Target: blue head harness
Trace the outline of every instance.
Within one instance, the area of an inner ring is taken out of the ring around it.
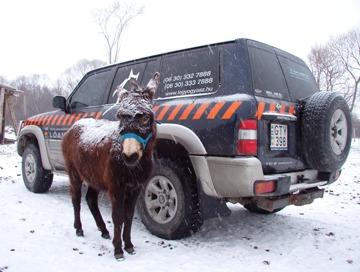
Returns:
[[[147,144],[152,136],[152,132],[151,134],[150,132],[146,138],[144,138],[134,133],[126,133],[124,134],[120,134],[118,138],[119,142],[121,142],[125,140],[126,139],[132,138],[136,140],[140,143],[142,144],[143,149],[145,149]]]

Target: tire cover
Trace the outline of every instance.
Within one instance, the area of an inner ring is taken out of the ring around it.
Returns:
[[[309,167],[321,171],[328,172],[332,172],[341,168],[347,157],[350,149],[351,141],[351,118],[349,108],[343,97],[339,93],[322,91],[314,94],[305,102],[302,113],[301,120],[302,144],[302,150],[306,161]],[[338,145],[338,139],[343,139],[341,145]],[[337,117],[341,112],[341,118],[336,122]],[[337,149],[332,147],[332,144],[340,147]]]

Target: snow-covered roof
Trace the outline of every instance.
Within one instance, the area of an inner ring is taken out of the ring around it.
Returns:
[[[7,85],[3,83],[0,83],[0,89],[5,89],[5,92],[8,92],[14,94],[20,94],[24,92],[20,90],[19,90],[14,87]]]

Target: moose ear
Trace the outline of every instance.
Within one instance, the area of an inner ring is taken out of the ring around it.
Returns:
[[[118,96],[116,103],[116,104],[120,102],[123,98],[127,97],[129,94],[128,90],[124,89],[126,88],[121,88],[120,85],[115,91],[113,94],[114,97],[117,93],[117,98]]]
[[[139,92],[141,89],[137,82],[135,81],[137,80],[132,79],[129,81],[130,87],[130,91],[135,92]]]
[[[154,95],[155,94],[158,87],[160,83],[160,73],[156,71],[148,83],[144,91],[145,92],[149,95],[150,99],[153,99]]]

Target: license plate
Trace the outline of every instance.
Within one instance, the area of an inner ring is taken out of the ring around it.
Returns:
[[[270,145],[270,149],[273,150],[287,150],[288,146],[288,126],[283,124],[271,123],[270,136],[271,141]]]

